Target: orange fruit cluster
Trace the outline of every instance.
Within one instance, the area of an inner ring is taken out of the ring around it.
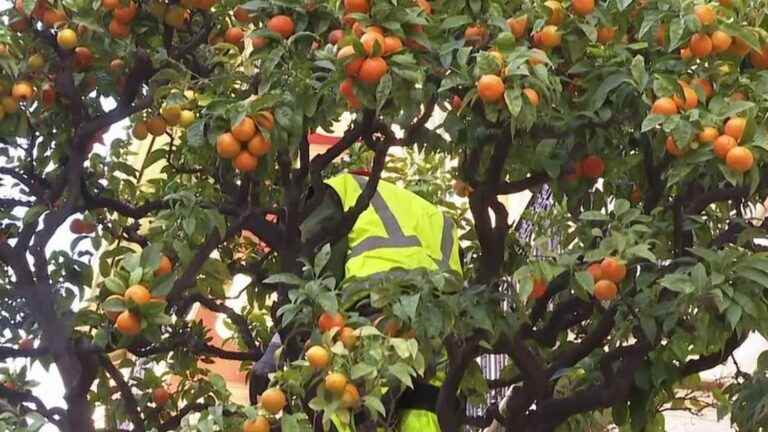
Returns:
[[[358,109],[362,106],[354,91],[354,83],[358,82],[368,85],[375,85],[388,71],[389,67],[385,57],[395,54],[403,49],[402,41],[395,35],[385,35],[383,29],[377,26],[370,26],[363,29],[356,22],[353,26],[353,33],[358,39],[366,56],[359,56],[352,44],[347,44],[340,47],[337,53],[337,59],[342,63],[347,79],[342,82],[339,89],[351,108]],[[335,38],[339,38],[336,45],[344,43],[345,39],[337,33]]]
[[[138,14],[138,5],[130,0],[125,4],[121,4],[120,0],[102,0],[102,8],[107,11],[111,11],[112,18],[108,26],[108,30],[112,37],[118,39],[124,39],[129,37],[131,32],[131,24]]]
[[[602,262],[590,264],[587,269],[595,282],[593,295],[599,300],[604,301],[609,301],[615,298],[618,292],[618,285],[625,279],[627,272],[626,266],[618,258],[612,257],[606,257]]]
[[[271,113],[264,111],[259,113],[254,117],[246,116],[228,132],[219,135],[216,142],[216,152],[223,159],[231,159],[235,169],[242,172],[253,172],[258,166],[259,158],[270,152],[272,143],[262,134],[263,130],[270,131],[274,126],[274,119]]]

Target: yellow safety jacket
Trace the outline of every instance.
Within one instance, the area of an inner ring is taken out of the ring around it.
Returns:
[[[450,217],[442,213],[437,207],[415,194],[385,181],[379,181],[377,191],[371,200],[369,206],[360,216],[348,236],[349,252],[347,256],[345,268],[346,278],[355,277],[363,277],[397,268],[411,269],[424,268],[429,270],[450,269],[462,274],[456,228]],[[341,174],[325,182],[339,195],[344,212],[352,207],[361,193],[367,182],[367,178],[349,174]]]
[[[424,268],[431,270],[452,270],[462,275],[457,230],[452,220],[434,205],[413,193],[390,183],[380,180],[375,194],[371,200],[368,208],[360,215],[348,236],[348,251],[345,267],[345,278],[363,277],[397,268],[411,269]],[[344,211],[350,210],[367,183],[367,178],[350,174],[342,174],[325,181],[339,196]],[[437,417],[433,412],[416,409],[405,409],[399,415],[398,432],[440,432]],[[335,416],[331,419],[339,432],[354,432],[354,425],[346,425]],[[440,385],[433,379],[432,384]]]

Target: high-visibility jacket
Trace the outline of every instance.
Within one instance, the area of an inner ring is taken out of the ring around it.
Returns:
[[[459,248],[456,228],[452,220],[435,206],[417,195],[390,183],[380,180],[369,206],[358,218],[347,239],[349,249],[345,265],[345,277],[363,277],[398,268],[410,269],[423,268],[430,270],[452,270],[462,275],[459,254]],[[367,178],[349,174],[342,174],[325,181],[339,196],[344,211],[350,210],[367,184]],[[398,432],[440,432],[437,417],[433,412],[419,409],[404,409],[399,415]],[[340,432],[354,432],[354,425],[343,424],[335,415],[332,419],[336,429]]]
[[[429,270],[448,269],[461,273],[456,227],[451,219],[432,204],[415,194],[388,182],[379,181],[377,189],[367,209],[360,215],[348,236],[349,249],[346,260],[345,269],[346,278],[355,277],[363,277],[397,268],[411,269],[424,268]],[[342,174],[325,181],[339,196],[344,212],[352,207],[368,181],[366,177]]]

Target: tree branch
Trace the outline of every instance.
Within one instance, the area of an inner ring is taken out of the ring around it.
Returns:
[[[132,392],[131,388],[125,380],[120,372],[112,363],[110,359],[103,355],[98,357],[100,363],[110,377],[116,384],[121,394],[122,398],[127,410],[127,414],[134,426],[133,431],[136,432],[145,432],[144,421],[141,416],[137,401]]]

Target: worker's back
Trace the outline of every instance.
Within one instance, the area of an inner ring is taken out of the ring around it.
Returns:
[[[355,277],[363,277],[397,268],[411,269],[424,268],[429,270],[450,269],[461,272],[456,231],[453,222],[434,205],[415,194],[388,182],[379,181],[376,193],[371,200],[369,206],[360,216],[348,236],[348,251],[345,268],[346,278]],[[367,178],[348,174],[341,174],[325,182],[339,195],[343,210],[347,210],[353,206],[367,183]]]

